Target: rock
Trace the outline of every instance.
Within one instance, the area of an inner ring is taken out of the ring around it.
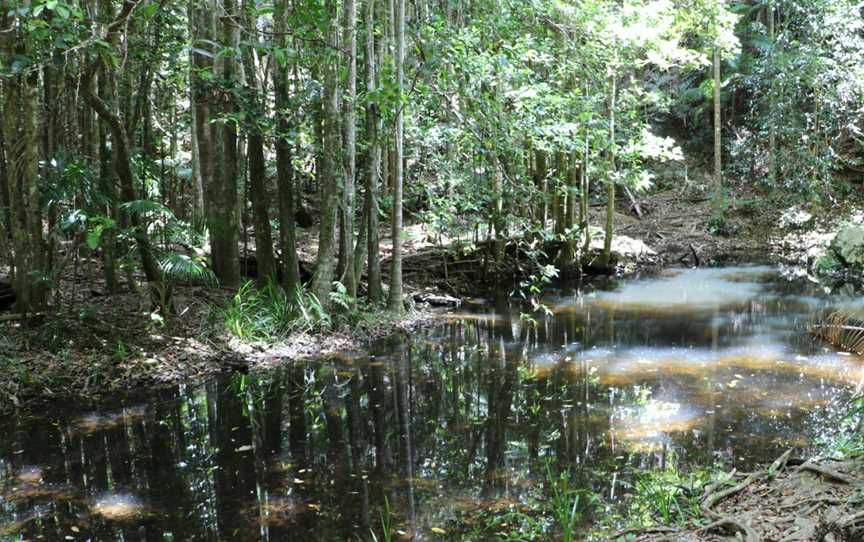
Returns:
[[[830,250],[837,259],[846,266],[864,269],[864,226],[851,224],[848,224],[841,227],[832,241],[830,245]]]

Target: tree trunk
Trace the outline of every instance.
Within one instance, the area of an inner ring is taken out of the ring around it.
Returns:
[[[769,177],[772,188],[776,186],[777,176],[777,152],[775,120],[775,104],[776,100],[773,84],[774,75],[772,71],[772,81],[769,82],[769,109],[768,113],[769,125]],[[768,0],[767,7],[767,17],[770,46],[769,58],[772,60],[771,65],[773,66],[775,39],[775,16],[773,0]]]
[[[382,151],[379,139],[382,128],[379,116],[377,103],[367,99],[366,114],[367,162],[365,204],[366,221],[364,225],[367,229],[368,273],[368,293],[371,303],[379,303],[383,297],[379,244],[379,209],[378,198]],[[366,30],[365,52],[366,60],[366,87],[368,95],[373,95],[376,89],[376,57],[374,23],[374,7],[377,0],[366,0],[364,19]]]
[[[219,144],[220,156],[213,156],[215,168],[209,187],[205,186],[205,201],[210,234],[211,252],[214,273],[224,286],[236,286],[240,281],[239,249],[238,176],[238,143],[236,122],[230,117],[238,111],[232,91],[236,88],[238,71],[235,53],[220,56],[219,80],[222,86],[222,115],[228,118],[219,125]],[[234,0],[223,0],[224,13],[221,22],[221,47],[235,49],[239,46],[239,29],[235,26],[238,14]]]
[[[390,287],[388,304],[390,310],[396,314],[402,314],[404,310],[402,274],[402,241],[403,211],[402,206],[404,174],[403,167],[404,106],[400,103],[397,110],[395,132],[395,146],[392,227],[392,239],[393,243],[390,278]],[[403,93],[404,79],[405,35],[405,0],[395,0],[395,17],[396,50],[395,62],[397,85],[400,97]]]
[[[356,158],[356,114],[355,110],[357,69],[356,54],[357,50],[356,27],[356,0],[343,0],[343,60],[347,73],[347,78],[342,110],[344,127],[343,156],[344,179],[342,204],[343,242],[342,253],[345,263],[342,281],[349,296],[353,299],[357,296],[357,277],[354,272],[354,233]]]
[[[103,121],[101,125],[97,123],[98,131],[98,145],[100,189],[108,202],[105,208],[105,214],[116,221],[122,226],[127,226],[126,218],[121,218],[116,205],[117,195],[111,163],[112,162],[111,153],[107,143],[107,123]],[[116,230],[112,228],[103,232],[101,241],[103,265],[103,273],[106,283],[106,290],[111,294],[117,293],[119,289],[118,275],[115,263],[115,257],[117,246]],[[113,97],[106,74],[103,68],[97,75],[96,91],[101,99],[109,103],[113,102]]]
[[[37,102],[38,72],[19,74],[6,78],[4,82],[5,97],[4,110],[4,142],[8,142],[6,149],[8,193],[14,269],[13,286],[16,296],[16,310],[23,314],[41,309],[46,301],[45,273],[46,253],[42,230],[42,218],[39,185],[39,167],[37,121]],[[3,36],[4,65],[9,65],[15,56],[28,54],[29,39],[14,31]],[[3,20],[3,28],[11,27],[7,21]]]
[[[610,164],[609,177],[607,183],[607,206],[605,232],[604,247],[601,259],[601,266],[604,268],[609,268],[611,263],[611,249],[614,231],[615,197],[615,183],[617,174],[616,157],[616,125],[617,75],[613,67],[611,78],[611,87],[609,107],[609,152]]]
[[[272,232],[270,224],[267,188],[266,183],[266,165],[264,153],[264,135],[259,123],[266,117],[262,95],[262,85],[258,84],[254,54],[250,47],[244,47],[244,71],[248,93],[251,100],[251,118],[247,120],[247,147],[250,195],[252,206],[252,218],[255,234],[255,251],[259,282],[277,281],[276,265],[273,250]],[[250,28],[257,28],[257,21],[253,18],[246,26]],[[256,42],[258,37],[254,36]]]
[[[586,126],[582,159],[581,174],[580,214],[580,227],[584,236],[583,252],[587,254],[589,252],[591,243],[590,220],[589,207],[589,181],[588,174],[589,152],[589,142],[588,129]]]
[[[190,50],[190,107],[193,112],[192,139],[198,166],[196,182],[196,202],[200,191],[200,209],[197,217],[201,227],[209,223],[210,197],[210,189],[214,184],[214,176],[213,127],[211,123],[211,105],[214,105],[214,94],[211,81],[205,74],[212,74],[214,66],[210,56],[198,51],[213,48],[214,27],[213,12],[210,8],[210,0],[190,0],[189,5],[190,34],[193,46]],[[219,51],[209,51],[214,55]]]
[[[291,152],[292,123],[289,114],[290,107],[289,74],[287,61],[281,62],[277,60],[274,67],[274,85],[276,112],[278,120],[278,129],[275,139],[276,163],[280,219],[280,241],[282,254],[283,286],[288,293],[292,293],[300,286],[299,261],[296,249],[295,189],[294,171]],[[286,15],[287,17],[287,0],[278,0],[275,5],[274,18],[274,26],[280,48],[287,49],[288,45]]]
[[[319,244],[315,270],[312,282],[312,290],[321,304],[328,305],[334,273],[334,258],[336,254],[336,230],[339,195],[339,188],[336,176],[340,134],[338,114],[339,110],[338,63],[332,58],[323,68],[326,74],[322,133],[323,141],[323,152],[321,158],[320,182],[321,186],[321,221],[319,233]],[[327,13],[331,17],[330,30],[330,45],[333,50],[338,50],[338,18],[335,0],[327,0]]]
[[[97,60],[88,67],[82,80],[82,87],[85,99],[109,129],[111,137],[114,166],[120,185],[121,201],[130,202],[137,200],[137,194],[128,132],[119,113],[93,92],[92,80],[100,64],[109,85],[114,73],[107,63]],[[152,251],[146,227],[138,213],[126,213],[127,217],[124,221],[131,225],[141,257],[144,274],[150,286],[151,304],[161,312],[162,316],[167,318],[173,312],[171,298],[171,283],[164,281],[162,272]],[[109,24],[105,41],[114,45],[119,29],[123,27],[137,4],[130,2],[125,2],[119,16]],[[103,16],[110,17],[110,2],[102,2]]]
[[[720,63],[720,51],[718,46],[715,46],[713,54],[713,67],[714,89],[713,96],[714,108],[714,178],[717,200],[717,205],[721,204],[720,200],[722,196],[722,169],[721,124]]]

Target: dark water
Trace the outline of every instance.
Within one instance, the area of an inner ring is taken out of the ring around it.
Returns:
[[[264,374],[217,379],[199,387],[180,387],[139,402],[119,402],[110,410],[80,413],[73,403],[36,419],[0,421],[0,540],[368,540],[371,526],[380,533],[382,511],[389,506],[397,540],[497,539],[474,524],[483,515],[514,509],[541,495],[549,461],[578,473],[581,486],[608,503],[627,493],[632,473],[652,469],[735,464],[740,470],[775,457],[790,446],[810,447],[830,425],[849,393],[864,377],[864,361],[814,344],[800,328],[829,302],[763,268],[669,272],[666,277],[622,283],[615,290],[548,296],[549,316],[535,315],[536,327],[520,317],[518,307],[459,313],[431,331],[380,343],[368,351]]]

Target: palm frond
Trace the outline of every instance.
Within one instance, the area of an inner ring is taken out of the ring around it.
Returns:
[[[167,277],[174,280],[201,280],[207,283],[215,285],[217,281],[215,274],[208,268],[202,260],[194,258],[184,254],[175,253],[171,252],[161,256],[159,260],[159,266],[163,274]]]
[[[864,320],[846,311],[840,310],[829,313],[816,323],[810,326],[809,330],[815,337],[834,346],[839,349],[864,355]]]
[[[150,200],[134,200],[121,204],[120,208],[132,214],[140,214],[153,213],[162,215],[173,220],[174,214],[170,209],[160,203]]]

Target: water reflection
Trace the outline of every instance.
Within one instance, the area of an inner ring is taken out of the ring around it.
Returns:
[[[799,328],[824,301],[800,295],[765,268],[683,271],[578,298],[561,294],[550,298],[556,314],[531,327],[518,317],[518,308],[458,316],[423,336],[388,340],[365,351],[265,374],[218,379],[203,386],[162,392],[144,404],[95,413],[65,413],[7,424],[0,443],[0,538],[17,529],[24,538],[115,540],[323,540],[369,539],[370,529],[380,530],[382,510],[392,508],[392,522],[402,535],[459,539],[465,513],[519,509],[530,495],[540,495],[548,458],[580,470],[584,486],[602,497],[617,499],[633,471],[675,464],[683,466],[735,461],[739,469],[773,457],[790,445],[806,446],[854,385],[864,378],[864,362],[825,350],[802,334]]]

